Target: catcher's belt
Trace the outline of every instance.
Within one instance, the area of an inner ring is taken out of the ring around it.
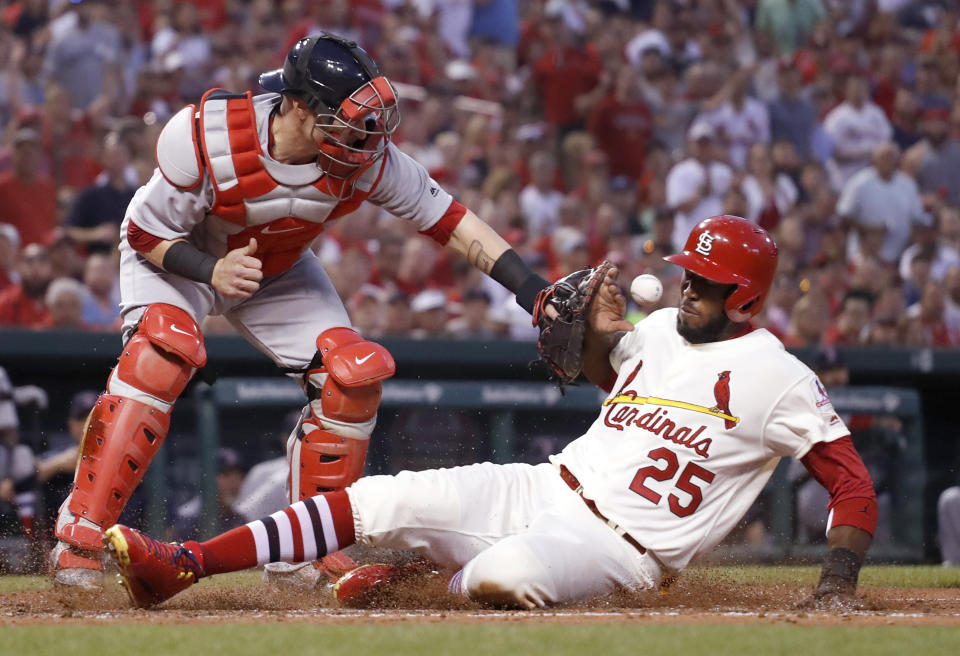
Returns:
[[[639,552],[644,555],[647,550],[640,543],[627,533],[625,529],[603,515],[599,510],[593,500],[589,499],[583,495],[583,489],[578,480],[566,466],[560,465],[560,475],[564,482],[573,490],[577,493],[591,511],[596,516]]]

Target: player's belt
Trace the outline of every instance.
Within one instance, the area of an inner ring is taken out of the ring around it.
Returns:
[[[583,489],[579,481],[566,466],[560,465],[560,475],[563,481],[573,490],[577,493],[591,511],[595,515],[638,551],[642,554],[645,554],[647,550],[637,541],[627,533],[625,529],[603,515],[597,507],[594,501],[589,499],[583,495]]]

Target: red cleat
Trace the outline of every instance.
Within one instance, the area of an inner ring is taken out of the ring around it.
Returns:
[[[342,551],[338,551],[323,557],[314,563],[317,568],[328,576],[331,582],[335,582],[348,573],[359,567],[359,564],[352,558]]]
[[[384,587],[388,586],[398,580],[401,576],[401,568],[395,565],[379,563],[360,566],[345,574],[338,579],[334,586],[334,595],[340,605],[352,608],[365,608],[371,606],[382,592]]]
[[[422,574],[433,572],[433,565],[424,559],[400,565],[378,563],[362,565],[341,576],[334,585],[334,595],[341,606],[353,608],[368,608],[377,604],[389,586]]]
[[[123,584],[135,606],[148,607],[163,602],[189,587],[205,574],[201,559],[196,555],[201,553],[198,543],[191,541],[181,544],[160,542],[137,530],[118,524],[107,530],[103,539],[107,554],[114,559],[120,571]]]

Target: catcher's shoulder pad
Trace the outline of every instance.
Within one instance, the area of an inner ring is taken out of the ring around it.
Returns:
[[[198,127],[196,123],[197,107],[191,104],[186,106],[171,117],[159,135],[156,148],[157,164],[162,175],[170,184],[185,190],[195,189],[203,180],[203,159],[198,137]]]

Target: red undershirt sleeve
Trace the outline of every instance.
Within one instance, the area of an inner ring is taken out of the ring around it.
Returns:
[[[850,437],[846,436],[833,441],[818,443],[800,460],[814,479],[824,486],[830,495],[828,529],[837,526],[851,526],[864,530],[872,536],[876,527],[877,515],[876,496],[871,478]]]
[[[137,225],[131,219],[127,229],[127,241],[134,250],[140,253],[147,253],[153,250],[153,249],[164,240],[145,231]]]
[[[449,240],[451,235],[466,213],[466,207],[453,199],[450,205],[439,221],[429,228],[421,231],[421,234],[425,235],[431,238],[441,245],[446,245]]]

